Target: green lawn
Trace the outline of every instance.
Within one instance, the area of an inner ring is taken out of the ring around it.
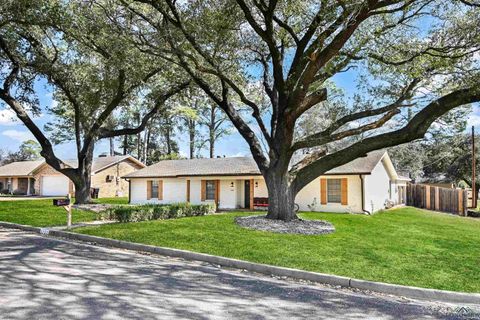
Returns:
[[[29,225],[38,227],[55,226],[66,225],[67,213],[62,207],[54,207],[52,204],[52,199],[47,199],[43,200],[29,200],[7,201],[0,201],[0,221]],[[72,215],[72,223],[90,221],[95,220],[96,215],[91,212],[77,210],[73,210]]]
[[[93,199],[92,201],[97,203],[110,204],[117,204],[121,205],[124,204],[128,204],[128,197],[113,197],[111,198],[105,198]]]
[[[108,225],[75,229],[81,233],[147,244],[183,249],[251,261],[376,281],[457,291],[480,292],[480,220],[469,219],[410,208],[402,208],[370,216],[326,213],[303,213],[302,217],[308,219],[324,219],[333,223],[337,229],[335,233],[328,235],[310,236],[277,234],[243,229],[234,224],[233,217],[247,213],[237,213],[170,220]]]
[[[66,211],[61,207],[54,207],[52,204],[52,199],[41,200],[32,198],[32,200],[24,200],[0,201],[0,221],[16,223],[40,227],[55,226],[66,225]],[[72,210],[72,219],[73,223],[91,221],[96,219],[96,213],[79,210]],[[128,204],[128,198],[122,197],[117,198],[105,198],[95,199],[93,202],[111,204]]]

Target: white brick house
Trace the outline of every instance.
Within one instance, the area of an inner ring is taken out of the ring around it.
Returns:
[[[130,184],[130,203],[140,204],[147,203],[162,203],[189,202],[197,204],[215,201],[220,209],[252,208],[258,198],[269,197],[265,182],[252,158],[246,157],[225,158],[180,160],[172,160],[162,161],[158,163],[124,176]],[[314,180],[300,191],[295,199],[301,210],[307,211],[312,210],[316,211],[370,213],[384,208],[387,202],[398,204],[404,202],[406,182],[410,179],[399,177],[386,151],[377,151],[330,171]]]

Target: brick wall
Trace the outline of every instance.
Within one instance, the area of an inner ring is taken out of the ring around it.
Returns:
[[[114,197],[118,195],[128,197],[128,182],[120,177],[142,168],[139,165],[129,160],[126,160],[122,162],[114,165],[103,170],[92,176],[92,188],[100,188],[99,197]],[[35,181],[35,194],[40,194],[42,178],[41,177],[45,175],[59,175],[61,174],[48,165],[46,164],[39,169],[34,175]],[[74,193],[74,186],[71,181],[69,187],[71,193]],[[109,182],[107,182],[107,178],[108,174],[114,178]]]
[[[41,193],[42,176],[49,175],[47,176],[54,175],[63,175],[57,171],[47,164],[45,164],[34,173],[33,177],[35,180],[34,186],[35,194],[37,195],[41,195],[40,191]],[[73,194],[74,190],[73,182],[70,181],[69,186],[69,192]]]
[[[142,168],[135,163],[130,161],[131,160],[127,160],[120,163],[114,165],[106,169],[99,172],[92,177],[92,187],[96,188],[100,188],[99,197],[103,197],[128,196],[128,182],[124,179],[120,178],[123,176]],[[112,180],[108,182],[107,180],[107,176],[111,176]]]

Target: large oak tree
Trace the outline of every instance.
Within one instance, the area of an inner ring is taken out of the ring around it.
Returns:
[[[183,68],[195,82],[226,114],[247,143],[268,187],[269,197],[268,218],[288,220],[295,219],[294,200],[297,193],[318,176],[333,168],[367,155],[368,152],[421,138],[435,120],[454,108],[479,101],[480,91],[478,84],[480,15],[477,1],[413,0],[304,0],[289,1],[267,0],[121,0],[127,11],[137,16],[135,27],[128,30],[139,48],[152,56],[161,57]],[[358,77],[358,95],[347,91],[342,98],[331,94],[329,89],[339,73],[352,74],[353,69]],[[306,135],[296,134],[299,121],[314,110],[323,108],[330,111],[318,117],[319,131]],[[262,106],[249,93],[249,89],[259,83],[263,85],[263,95],[268,98],[267,114],[262,114]],[[241,114],[233,101],[238,99],[251,111],[248,118]],[[298,162],[293,161],[302,150],[309,150],[308,155]],[[169,43],[168,51],[157,44],[164,41]]]
[[[139,133],[161,108],[166,100],[187,86],[188,82],[184,82],[176,75],[177,82],[164,80],[175,70],[153,60],[134,47],[110,21],[116,13],[115,8],[96,5],[87,1],[67,1],[43,0],[39,1],[4,1],[0,6],[0,99],[4,101],[36,138],[42,148],[41,154],[49,165],[74,182],[76,203],[90,202],[91,169],[95,143],[100,139]],[[56,116],[54,136],[49,138],[35,122],[32,116],[41,111],[37,91],[39,80],[46,81],[49,87],[54,89],[54,96],[59,104],[53,111]],[[134,97],[139,95],[148,96],[151,104],[144,106],[146,112],[135,127],[110,127],[108,121],[121,106],[129,103]],[[75,169],[68,166],[54,153],[53,142],[71,140],[75,142],[78,165]],[[123,20],[125,26],[130,22]]]

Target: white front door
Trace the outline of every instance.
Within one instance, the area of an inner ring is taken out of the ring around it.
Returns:
[[[66,196],[69,191],[69,180],[66,176],[60,175],[54,175],[50,176],[43,176],[41,184],[41,195],[46,196]]]

